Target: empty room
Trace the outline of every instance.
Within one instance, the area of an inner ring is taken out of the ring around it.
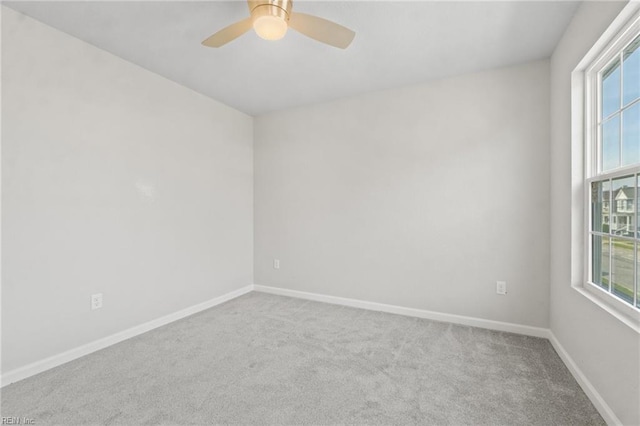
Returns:
[[[239,0],[235,1],[9,1],[1,4],[1,365],[0,412],[2,425],[640,425],[640,1],[377,1]]]

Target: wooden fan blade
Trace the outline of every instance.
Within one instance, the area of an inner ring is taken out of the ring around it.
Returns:
[[[355,32],[347,28],[328,20],[311,15],[300,13],[290,13],[289,26],[295,30],[309,37],[326,44],[343,49],[349,46],[355,36]]]
[[[247,32],[252,28],[252,21],[250,17],[228,26],[217,32],[202,42],[203,45],[209,47],[220,47],[232,41]]]

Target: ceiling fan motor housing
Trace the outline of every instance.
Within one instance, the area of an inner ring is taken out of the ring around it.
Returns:
[[[292,7],[292,0],[248,0],[249,9],[250,9],[251,16],[254,21],[258,18],[264,16],[270,16],[280,18],[286,22],[289,21],[289,17]]]

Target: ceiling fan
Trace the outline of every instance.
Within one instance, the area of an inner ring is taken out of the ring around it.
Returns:
[[[268,40],[278,40],[285,36],[288,26],[293,29],[311,38],[326,44],[343,49],[349,46],[355,35],[352,30],[325,19],[306,14],[292,12],[292,0],[247,0],[250,12],[250,17],[230,25],[217,32],[202,42],[203,46],[214,47],[220,47],[230,42],[249,31],[252,27],[261,38]]]

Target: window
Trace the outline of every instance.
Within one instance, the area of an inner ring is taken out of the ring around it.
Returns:
[[[585,140],[586,157],[585,172],[586,185],[588,189],[586,229],[587,233],[587,286],[595,287],[615,304],[621,304],[640,313],[640,214],[638,216],[640,183],[640,18],[637,14],[634,21],[617,36],[585,72],[586,95]]]

